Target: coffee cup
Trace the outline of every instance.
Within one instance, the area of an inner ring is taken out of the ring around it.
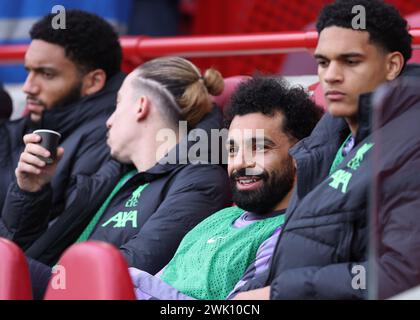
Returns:
[[[39,135],[41,138],[41,142],[37,143],[50,152],[50,157],[43,157],[39,156],[39,158],[48,164],[52,164],[55,160],[57,155],[57,150],[61,136],[61,134],[55,131],[51,130],[43,129],[38,129],[40,130],[36,130],[32,133]]]

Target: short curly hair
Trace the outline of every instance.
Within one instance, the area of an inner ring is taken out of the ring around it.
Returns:
[[[284,118],[282,130],[285,134],[295,139],[300,140],[310,135],[313,129],[324,113],[310,98],[302,87],[290,87],[286,81],[279,77],[270,77],[256,76],[239,85],[232,97],[227,110],[227,116],[230,121],[236,116],[241,116],[252,113],[261,113],[268,116],[273,116],[280,111]]]
[[[387,52],[400,52],[404,58],[404,66],[411,57],[412,53],[412,38],[408,31],[407,21],[402,17],[396,8],[391,5],[387,4],[380,0],[337,0],[337,1],[324,7],[319,14],[316,25],[318,33],[327,27],[334,26],[352,29],[352,21],[356,14],[351,12],[353,7],[359,5],[364,6],[366,13],[366,30],[369,34],[371,42],[379,46]]]
[[[117,34],[110,24],[100,17],[94,14],[79,10],[74,9],[65,11],[65,20],[66,24],[65,29],[54,29],[52,25],[52,20],[56,14],[50,14],[44,17],[33,25],[30,31],[30,36],[32,40],[42,40],[63,47],[67,58],[76,64],[77,67],[84,73],[97,69],[101,69],[105,71],[108,79],[121,70],[122,51]]]

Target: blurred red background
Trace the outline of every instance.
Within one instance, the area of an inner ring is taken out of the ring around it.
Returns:
[[[302,30],[310,24],[314,22],[322,6],[333,1],[321,0],[211,0],[211,6],[208,0],[186,0],[181,2],[181,11],[184,16],[182,30],[193,35],[209,35],[234,34],[291,31],[297,31]],[[274,54],[276,55],[252,56],[240,56],[216,58],[198,58],[192,59],[203,69],[213,66],[222,71],[224,76],[243,74],[251,74],[258,70],[265,73],[278,73],[284,60],[284,55]],[[420,10],[420,0],[386,0],[386,2],[395,5],[404,16]]]

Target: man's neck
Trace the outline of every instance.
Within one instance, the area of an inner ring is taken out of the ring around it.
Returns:
[[[358,119],[356,118],[347,118],[345,119],[348,125],[350,130],[353,137],[357,137],[356,136],[359,126]]]
[[[136,168],[138,172],[144,172],[148,170],[154,166],[159,161],[171,150],[179,143],[179,137],[177,133],[175,139],[169,139],[165,141],[164,148],[161,142],[156,141],[157,131],[152,133],[150,130],[149,133],[143,140],[146,144],[139,145],[136,147],[136,151],[131,160]]]

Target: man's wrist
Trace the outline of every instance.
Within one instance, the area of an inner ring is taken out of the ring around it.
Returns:
[[[48,183],[44,185],[36,190],[32,191],[23,189],[19,186],[17,182],[16,182],[13,187],[12,192],[17,192],[21,194],[26,197],[36,197],[44,193],[50,189],[51,187],[50,183]]]

